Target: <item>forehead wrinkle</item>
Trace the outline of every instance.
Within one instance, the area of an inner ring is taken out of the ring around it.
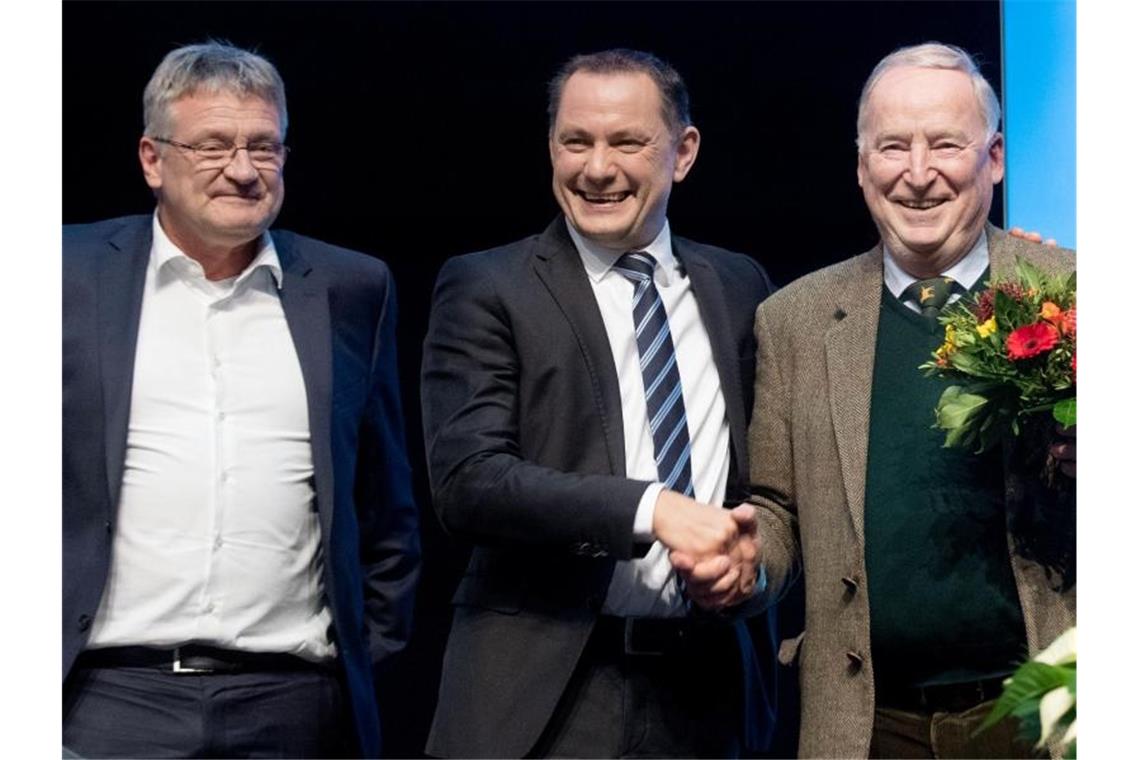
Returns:
[[[229,93],[222,93],[217,95],[194,94],[181,98],[170,105],[168,112],[170,129],[183,129],[195,134],[213,134],[228,135],[236,133],[271,136],[276,140],[281,133],[280,114],[272,103],[256,97],[240,98]]]

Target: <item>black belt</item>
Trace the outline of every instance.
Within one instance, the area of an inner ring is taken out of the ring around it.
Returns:
[[[598,618],[592,637],[598,645],[632,656],[663,656],[680,651],[691,645],[707,640],[711,636],[723,636],[727,625],[720,621],[695,620],[690,618],[626,618],[604,615]]]
[[[93,649],[84,651],[77,660],[77,667],[93,668],[146,667],[179,674],[203,674],[266,671],[309,670],[326,668],[325,664],[311,662],[291,654],[237,651],[202,645],[193,644],[171,649],[162,649],[139,646],[128,646]]]
[[[1000,696],[1003,686],[1003,679],[999,677],[985,680],[923,686],[903,686],[886,684],[876,687],[876,704],[883,707],[890,707],[921,712],[961,712]]]

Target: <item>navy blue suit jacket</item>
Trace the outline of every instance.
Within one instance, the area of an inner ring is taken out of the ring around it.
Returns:
[[[496,249],[450,259],[439,273],[424,351],[421,386],[426,446],[434,505],[446,529],[474,543],[470,563],[453,599],[455,613],[443,664],[439,700],[427,747],[429,755],[445,757],[520,757],[531,751],[563,694],[602,607],[616,560],[634,556],[633,524],[636,507],[648,483],[626,478],[621,395],[605,326],[581,259],[560,216],[541,234]],[[747,498],[749,465],[746,432],[751,412],[756,348],[752,322],[756,307],[773,289],[763,267],[748,257],[674,236],[673,250],[687,271],[710,342],[726,406],[731,442],[726,502]],[[742,738],[750,752],[766,749],[774,725],[775,611],[736,626],[743,664]]]
[[[283,272],[280,299],[299,359],[307,395],[316,497],[324,556],[324,587],[333,617],[333,634],[351,702],[359,749],[366,757],[380,754],[380,729],[372,667],[406,644],[419,565],[418,517],[411,489],[396,366],[394,289],[388,268],[376,259],[288,232],[272,232]],[[137,333],[152,232],[152,216],[134,216],[63,228],[63,679],[85,645],[107,581],[125,453]]]

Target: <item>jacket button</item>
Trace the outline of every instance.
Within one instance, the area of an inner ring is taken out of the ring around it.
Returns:
[[[860,671],[863,665],[864,659],[861,655],[854,651],[846,651],[846,656],[848,660],[850,672],[854,673]]]
[[[858,587],[858,582],[856,578],[851,576],[846,576],[841,579],[846,588],[850,593],[855,593]]]
[[[92,620],[90,616],[86,614],[81,614],[78,619],[77,624],[79,631],[84,632],[90,628]]]
[[[110,520],[105,520],[105,532],[110,535],[113,531],[113,527]]]

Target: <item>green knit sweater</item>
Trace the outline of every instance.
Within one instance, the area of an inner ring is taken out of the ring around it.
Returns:
[[[1025,631],[1007,548],[1001,462],[998,454],[979,456],[961,448],[943,449],[943,432],[932,428],[937,400],[948,382],[926,376],[917,368],[943,340],[943,326],[908,309],[884,287],[877,341],[872,392],[865,511],[865,547],[873,655],[877,682],[910,685],[950,683],[1008,674],[1026,653]]]

